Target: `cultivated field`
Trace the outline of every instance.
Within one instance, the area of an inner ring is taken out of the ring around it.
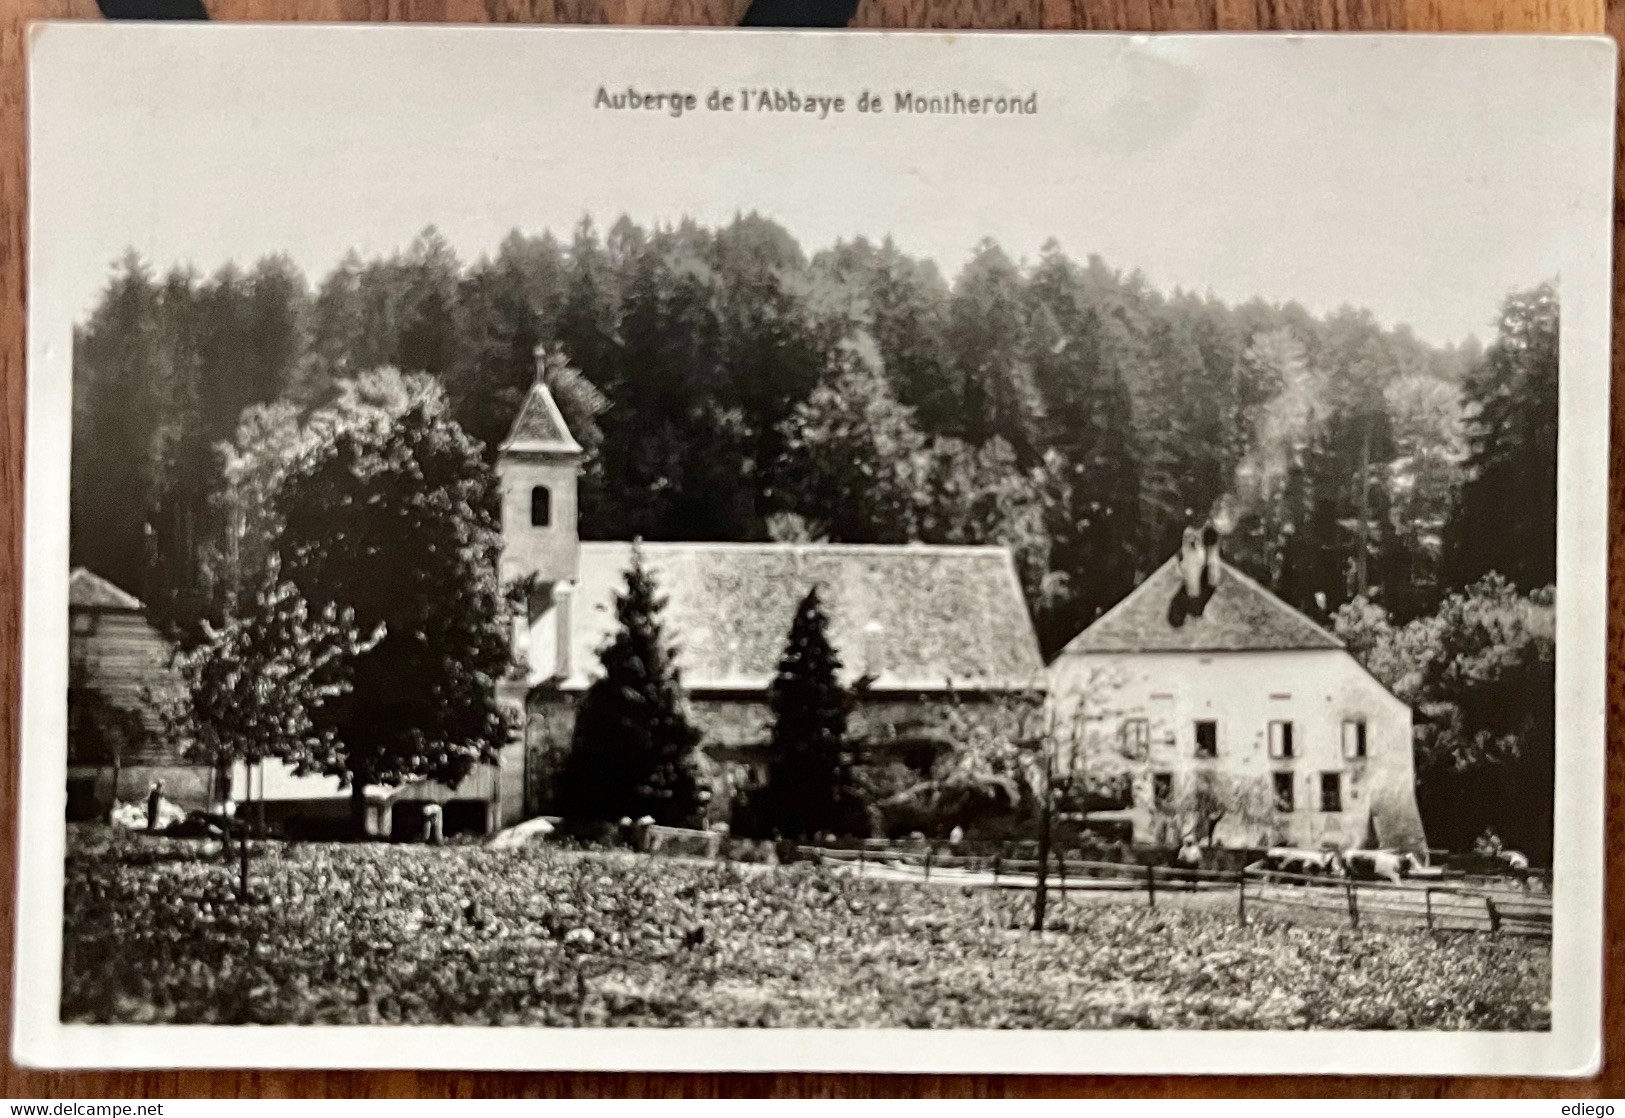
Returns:
[[[1548,1029],[1550,966],[1547,946],[1516,937],[1289,925],[1262,911],[1244,928],[1230,911],[1065,901],[1042,936],[1026,930],[1032,898],[1023,891],[920,887],[807,866],[737,867],[638,856],[454,847],[269,844],[253,864],[254,901],[235,900],[235,874],[204,843],[76,831],[67,864],[62,1013],[71,1022],[441,1023],[571,1025],[856,1027]]]

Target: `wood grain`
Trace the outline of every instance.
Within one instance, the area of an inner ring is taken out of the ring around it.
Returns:
[[[1608,972],[1606,1067],[1600,1079],[1585,1082],[1473,1078],[1239,1077],[1093,1077],[809,1075],[465,1074],[446,1072],[241,1072],[44,1073],[4,1066],[3,1093],[11,1098],[311,1097],[529,1097],[892,1096],[992,1098],[1021,1096],[1166,1097],[1223,1095],[1429,1097],[1625,1097],[1625,1070],[1618,1059],[1625,1023],[1618,975],[1625,962],[1622,910],[1625,846],[1615,837],[1608,852]],[[1625,35],[1625,0],[1521,0],[862,0],[853,24],[862,28],[1067,29],[1135,31],[1536,31]],[[0,806],[16,803],[24,374],[25,184],[24,24],[34,18],[98,18],[94,0],[9,0],[0,14],[0,507],[0,745]],[[211,0],[211,16],[222,20],[270,20],[732,25],[740,20],[749,0]],[[0,1041],[9,1056],[15,821],[0,827],[0,878],[9,901],[0,922],[0,1003],[5,1006]],[[1624,660],[1625,583],[1610,577],[1609,752],[1614,755],[1625,710],[1619,682]],[[1615,413],[1610,507],[1625,508],[1625,417]],[[1609,765],[1608,811],[1615,833],[1625,813],[1625,774],[1614,756]],[[1614,380],[1618,386],[1625,360],[1618,327],[1625,286],[1616,274]],[[1625,535],[1616,515],[1611,522],[1611,572],[1625,559]],[[1625,226],[1624,177],[1616,198],[1616,258]]]

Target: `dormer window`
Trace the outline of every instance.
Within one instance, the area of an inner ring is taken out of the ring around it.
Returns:
[[[548,527],[551,521],[551,497],[549,489],[545,486],[538,485],[533,487],[531,491],[531,506],[530,519],[532,527]]]

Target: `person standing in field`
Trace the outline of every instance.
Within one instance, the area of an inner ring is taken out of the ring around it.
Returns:
[[[159,813],[162,797],[163,783],[160,779],[151,785],[147,801],[147,830],[151,832],[157,830]]]

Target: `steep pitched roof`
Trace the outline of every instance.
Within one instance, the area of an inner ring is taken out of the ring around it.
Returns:
[[[143,604],[136,598],[107,580],[80,566],[71,572],[69,586],[69,604],[71,608],[140,612],[144,610]]]
[[[1337,638],[1228,563],[1222,564],[1222,574],[1198,615],[1189,608],[1176,558],[1172,558],[1065,647],[1064,653],[1160,651],[1238,651],[1336,649],[1344,647]]]
[[[549,389],[538,380],[532,385],[523,402],[506,438],[499,449],[503,452],[577,454],[582,453],[582,448],[573,437]]]
[[[1004,548],[812,544],[650,543],[641,545],[645,563],[667,603],[663,614],[667,634],[676,644],[685,686],[692,690],[752,690],[765,688],[774,676],[796,607],[811,587],[818,585],[847,682],[876,669],[875,690],[1025,690],[1042,685],[1043,663],[1009,551]],[[563,686],[582,687],[599,671],[598,653],[614,632],[614,602],[631,562],[632,544],[590,542],[581,544],[579,581],[572,606],[571,678]]]

